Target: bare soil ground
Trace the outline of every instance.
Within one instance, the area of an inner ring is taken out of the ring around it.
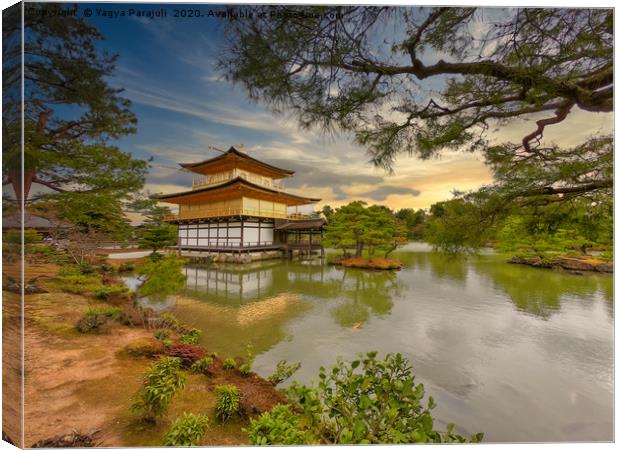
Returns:
[[[22,403],[21,394],[22,363],[21,340],[21,307],[18,295],[3,292],[2,311],[3,326],[2,347],[3,356],[2,373],[2,406],[3,410],[2,423],[3,436],[18,446],[23,446],[21,440],[22,435],[21,422]]]

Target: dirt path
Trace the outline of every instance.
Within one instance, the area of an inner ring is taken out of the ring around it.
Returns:
[[[38,440],[69,432],[74,429],[84,433],[102,430],[102,446],[123,446],[122,439],[115,433],[106,433],[128,408],[131,395],[139,389],[142,374],[148,365],[149,361],[132,359],[119,355],[118,351],[133,340],[150,335],[146,330],[116,326],[106,335],[80,335],[72,326],[88,307],[88,301],[82,296],[58,293],[30,295],[26,297],[25,320],[25,437],[25,445],[31,445]]]

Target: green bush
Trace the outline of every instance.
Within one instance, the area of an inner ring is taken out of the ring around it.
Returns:
[[[248,376],[250,374],[255,357],[253,350],[253,346],[250,342],[246,347],[246,360],[239,368],[240,373],[244,376]]]
[[[266,379],[275,385],[279,384],[288,379],[301,367],[301,363],[297,362],[298,363],[288,364],[286,360],[282,360],[277,363],[275,372]]]
[[[181,259],[173,255],[169,255],[155,261],[149,260],[139,268],[138,273],[145,281],[138,287],[137,293],[141,296],[162,298],[175,293],[185,285],[186,277],[182,272],[185,262]]]
[[[66,254],[56,250],[50,245],[46,243],[36,243],[34,244],[26,244],[24,248],[24,256],[27,261],[37,263],[51,263],[60,264],[66,263]]]
[[[600,258],[605,261],[613,261],[613,247],[609,249],[604,251],[600,254]]]
[[[121,309],[116,307],[96,307],[94,308],[89,308],[83,317],[77,322],[76,327],[80,332],[85,333],[95,331],[99,331],[101,327],[110,321],[118,318],[121,312]]]
[[[163,326],[167,327],[176,331],[180,330],[184,330],[184,326],[183,325],[176,317],[169,313],[163,313],[159,315]]]
[[[306,444],[305,436],[299,424],[299,419],[297,415],[293,413],[288,405],[276,405],[271,411],[263,413],[257,418],[251,419],[248,431],[249,445],[302,445]]]
[[[248,376],[251,372],[251,368],[252,369],[250,365],[246,363],[244,363],[240,365],[238,371],[239,369],[240,374],[244,376]]]
[[[63,267],[59,272],[53,283],[60,289],[66,292],[77,294],[81,294],[93,292],[104,287],[98,275],[94,274],[82,274],[79,269],[73,266]]]
[[[117,270],[120,273],[130,272],[135,270],[135,264],[132,262],[126,262],[120,264]]]
[[[181,335],[179,339],[181,343],[188,344],[195,344],[198,342],[201,335],[201,331],[195,328],[193,328]]]
[[[157,355],[162,354],[164,350],[163,346],[161,342],[149,337],[150,338],[140,338],[133,340],[127,344],[124,348],[125,352],[130,355],[136,357],[147,357],[152,358]]]
[[[45,257],[49,257],[55,254],[54,249],[50,246],[46,244],[32,244],[27,246],[26,253],[34,254],[38,256]]]
[[[216,403],[216,417],[222,421],[228,420],[231,417],[239,412],[240,398],[240,393],[238,389],[235,385],[228,384],[226,385],[219,385],[215,387],[215,393],[217,398]]]
[[[23,243],[27,245],[35,243],[40,242],[43,236],[34,229],[24,229],[23,236]],[[22,242],[22,231],[18,230],[9,230],[4,234],[3,239],[5,243],[18,244],[16,245],[21,246]]]
[[[170,338],[171,334],[170,330],[166,329],[159,329],[154,332],[154,337],[159,340],[164,340]]]
[[[114,267],[110,264],[106,262],[102,262],[99,267],[99,270],[104,273],[114,272]]]
[[[152,262],[157,262],[164,258],[166,256],[164,255],[156,252],[152,252],[146,257]]]
[[[209,427],[209,418],[203,415],[195,415],[191,413],[184,413],[182,417],[178,418],[173,424],[166,434],[164,442],[164,446],[197,446]]]
[[[236,366],[235,360],[233,358],[229,357],[230,358],[226,358],[223,362],[223,368],[229,370],[234,369]]]
[[[124,296],[129,294],[129,289],[123,284],[119,284],[117,285],[113,285],[103,286],[94,290],[93,292],[95,297],[100,300],[107,300],[114,297]]]
[[[80,273],[84,275],[88,275],[93,274],[96,272],[96,268],[92,265],[87,263],[80,263],[78,266]]]
[[[209,357],[204,357],[196,361],[191,365],[190,370],[195,373],[201,373],[213,365],[213,358]]]
[[[110,321],[107,317],[103,316],[85,316],[78,320],[76,326],[77,330],[82,333],[87,333],[97,331],[105,324]]]
[[[167,349],[171,348],[174,344],[174,342],[170,339],[164,339],[162,342],[163,345],[165,349]]]
[[[131,410],[140,414],[143,421],[150,422],[155,422],[157,418],[164,415],[175,393],[185,385],[185,376],[180,370],[181,364],[181,360],[177,358],[166,357],[154,363],[144,377],[143,385],[136,395]]]
[[[48,256],[48,254],[44,253],[43,247],[50,248],[45,244],[40,244],[42,236],[35,230],[31,229],[25,229],[23,235],[23,242],[25,246],[25,256],[30,257],[35,256],[39,257],[44,256]],[[3,253],[5,257],[10,254],[11,254],[15,257],[22,254],[22,234],[20,230],[7,230],[3,235]]]
[[[346,363],[341,360],[330,370],[320,369],[318,385],[310,387],[294,383],[288,390],[289,399],[298,406],[300,413],[298,424],[304,424],[301,428],[308,443],[353,444],[439,443],[444,442],[467,442],[464,437],[452,433],[453,425],[448,426],[447,432],[442,433],[434,429],[434,420],[430,412],[435,405],[433,398],[429,397],[427,405],[423,407],[424,385],[415,383],[408,361],[399,354],[388,354],[384,360],[378,360],[375,352],[370,352],[356,360]],[[271,435],[270,429],[264,429],[256,439]],[[483,436],[481,432],[472,437],[471,442],[479,442]]]
[[[100,306],[96,307],[92,307],[87,310],[86,316],[98,316],[102,315],[114,320],[118,318],[122,310],[120,307]]]

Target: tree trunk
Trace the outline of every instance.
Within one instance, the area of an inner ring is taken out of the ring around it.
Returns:
[[[356,251],[355,255],[356,257],[360,257],[362,256],[363,248],[363,242],[358,240],[356,243]]]
[[[21,170],[17,170],[11,171],[9,176],[13,187],[17,202],[21,205],[22,197],[24,202],[28,199],[30,189],[32,185],[35,174],[35,169],[25,170],[23,176],[23,184],[24,190],[22,194],[21,175]]]

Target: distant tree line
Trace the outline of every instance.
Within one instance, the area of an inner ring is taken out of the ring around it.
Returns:
[[[610,259],[613,251],[613,200],[610,196],[594,199],[586,197],[567,202],[555,202],[547,204],[535,204],[493,213],[487,200],[479,200],[476,195],[456,195],[453,199],[435,203],[428,209],[405,208],[398,210],[376,205],[368,206],[363,202],[355,201],[336,209],[328,205],[324,206],[322,212],[328,220],[325,238],[326,245],[340,249],[346,254],[359,257],[365,255],[372,256],[381,251],[386,257],[394,250],[408,241],[423,241],[429,243],[437,250],[448,253],[473,252],[485,246],[491,246],[503,253],[520,253],[542,255],[553,253],[567,253],[586,254],[595,250]],[[493,221],[487,220],[494,214]]]

